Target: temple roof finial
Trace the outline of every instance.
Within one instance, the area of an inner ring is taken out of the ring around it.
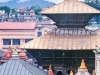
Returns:
[[[82,59],[81,65],[79,69],[83,70],[86,69],[87,69],[85,63],[84,59]]]
[[[74,75],[72,69],[70,72],[70,75]]]
[[[51,64],[49,67],[49,71],[52,70]]]

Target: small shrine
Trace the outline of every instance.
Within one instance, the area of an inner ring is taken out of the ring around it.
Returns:
[[[83,58],[80,66],[78,69],[78,72],[74,75],[91,75],[88,71],[86,66],[85,63],[84,59]]]
[[[36,58],[31,58],[27,55],[30,55],[28,54],[23,50],[22,50],[19,52],[17,52],[17,48],[16,47],[12,53],[12,49],[9,48],[9,49],[4,52],[1,57],[0,62],[1,64],[6,62],[10,60],[10,59],[18,54],[19,58],[35,66],[39,66],[38,65],[36,60],[33,60]]]
[[[50,64],[48,71],[48,75],[54,75],[54,73],[53,73],[51,65]]]
[[[74,75],[72,70],[71,72],[70,70],[70,75]]]
[[[37,67],[28,63],[21,59],[20,58],[18,52],[15,50],[13,50],[12,53],[12,57],[9,59],[11,60],[9,60],[3,64],[1,65],[0,66],[0,75],[47,75],[47,72],[46,72],[41,69],[40,69]],[[7,51],[9,53],[7,55],[10,53]]]

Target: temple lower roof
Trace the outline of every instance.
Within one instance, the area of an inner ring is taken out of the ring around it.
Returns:
[[[40,14],[76,14],[83,13],[81,14],[85,13],[89,14],[87,13],[91,13],[94,14],[92,13],[96,14],[96,13],[100,14],[100,11],[84,3],[77,0],[64,0],[64,1],[60,3],[46,9],[40,12]]]
[[[96,46],[100,47],[100,40],[99,42],[100,35],[97,34],[93,32],[90,32],[84,29],[77,29],[79,30],[75,29],[76,30],[72,29],[60,29],[62,30],[57,29],[56,31],[51,32],[47,34],[44,34],[44,35],[34,39],[35,40],[33,40],[29,42],[19,46],[19,48],[26,49],[43,49],[58,50],[84,50],[88,49],[92,50],[95,49]]]

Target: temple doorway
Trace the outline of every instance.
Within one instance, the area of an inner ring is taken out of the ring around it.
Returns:
[[[66,68],[64,67],[54,67],[54,75],[66,75]]]
[[[63,75],[62,71],[58,71],[57,75]]]

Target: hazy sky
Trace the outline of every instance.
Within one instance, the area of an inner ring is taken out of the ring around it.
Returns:
[[[57,3],[59,3],[65,0],[45,0],[47,1]],[[81,1],[85,1],[83,0],[78,0]]]
[[[59,3],[65,0],[45,0],[47,1],[57,3]]]
[[[59,3],[65,0],[44,0],[47,1],[57,3]],[[31,0],[15,0],[18,2],[26,2]],[[6,2],[11,1],[13,0],[0,0],[0,2]],[[82,1],[84,0],[80,0]],[[34,0],[34,1],[35,1],[36,0]]]
[[[0,2],[4,3],[5,2],[13,1],[14,0],[4,0],[0,0]],[[15,0],[14,1],[21,2],[26,2],[31,0]],[[36,0],[34,0],[34,1],[35,1]]]

